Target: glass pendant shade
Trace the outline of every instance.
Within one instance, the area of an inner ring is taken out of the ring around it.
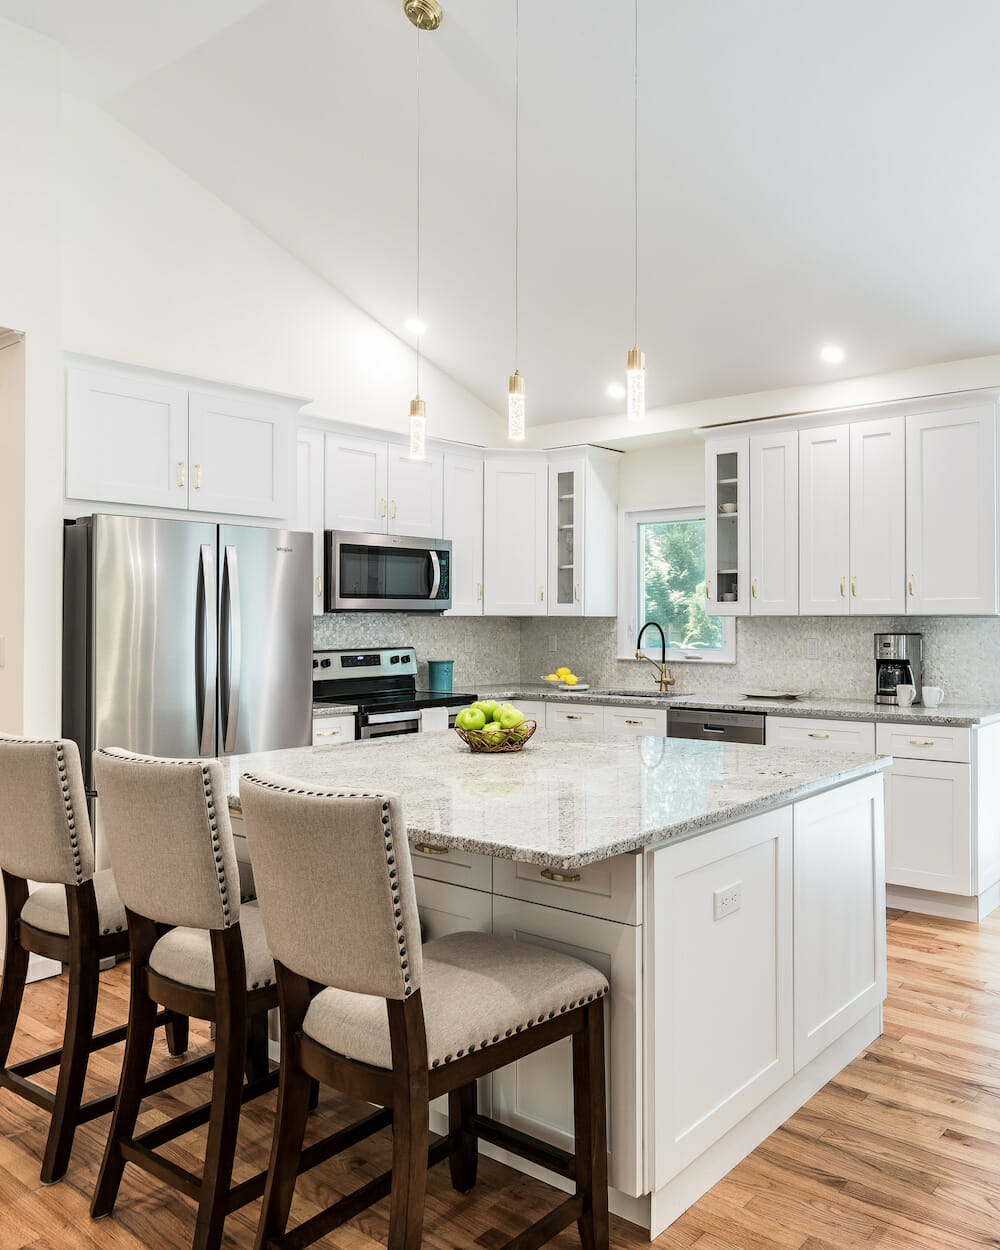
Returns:
[[[417,396],[410,403],[409,427],[410,443],[409,454],[411,459],[421,460],[425,458],[426,403]]]
[[[508,439],[512,440],[521,441],[525,439],[525,386],[523,378],[516,369],[514,374],[509,377],[508,398]]]
[[[645,371],[644,354],[636,346],[628,352],[627,361],[627,415],[629,420],[634,421],[643,420],[645,413]]]

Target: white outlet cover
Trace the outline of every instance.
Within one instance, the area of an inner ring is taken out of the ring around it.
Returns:
[[[739,910],[742,902],[742,882],[735,882],[714,891],[713,898],[713,914],[716,921]]]

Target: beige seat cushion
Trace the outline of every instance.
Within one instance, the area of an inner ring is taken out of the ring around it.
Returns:
[[[609,985],[604,975],[586,963],[558,952],[487,934],[469,932],[454,934],[426,943],[423,948],[423,977],[421,989],[430,1067],[438,1067],[607,993]],[[303,1022],[303,1033],[339,1054],[382,1068],[392,1068],[386,999],[326,988],[313,999]]]
[[[162,977],[196,989],[215,991],[214,966],[209,931],[177,926],[157,941],[151,953],[149,963],[151,969]],[[275,968],[265,937],[258,906],[254,902],[241,905],[239,922],[243,940],[247,987],[251,990],[275,984]]]
[[[47,884],[39,887],[31,894],[21,911],[21,919],[35,928],[68,937],[69,927],[65,885]],[[94,874],[93,878],[101,935],[124,932],[127,927],[125,910],[117,891],[112,870],[103,870]]]

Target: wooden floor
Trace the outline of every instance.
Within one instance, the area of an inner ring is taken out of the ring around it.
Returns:
[[[884,1035],[657,1240],[657,1246],[714,1249],[865,1247],[951,1250],[1000,1245],[1000,912],[980,926],[893,912],[889,924],[889,986]],[[90,1222],[88,1208],[108,1119],[81,1128],[68,1177],[50,1189],[39,1186],[38,1173],[45,1121],[42,1113],[3,1090],[0,1094],[0,1250],[109,1247],[118,1250],[187,1250],[194,1227],[190,1203],[133,1168],[127,1168],[116,1215],[107,1221]],[[465,1197],[451,1191],[446,1166],[432,1173],[423,1243],[431,1250],[494,1250],[554,1202],[554,1190],[484,1159],[477,1189]],[[387,1133],[301,1180],[292,1217],[297,1220],[390,1165]],[[17,1057],[57,1043],[61,1030],[65,978],[28,986]],[[244,1110],[237,1180],[267,1163],[273,1095]],[[387,1200],[320,1243],[343,1250],[372,1250],[386,1244]],[[128,971],[122,966],[102,977],[101,1025],[125,1019]],[[160,1096],[144,1116],[146,1126],[207,1094],[205,1077],[191,1087]],[[252,1247],[258,1204],[254,1204],[228,1220],[226,1247]],[[355,1108],[324,1093],[313,1134],[350,1119]],[[92,1060],[91,1089],[106,1088],[116,1077],[120,1046]],[[648,1244],[633,1225],[613,1220],[612,1245],[630,1247]],[[176,1161],[193,1166],[203,1143],[203,1131],[172,1147]],[[208,1046],[207,1029],[192,1023],[192,1051]],[[579,1244],[574,1230],[553,1244],[576,1250]],[[170,1064],[162,1038],[157,1037],[155,1063]]]

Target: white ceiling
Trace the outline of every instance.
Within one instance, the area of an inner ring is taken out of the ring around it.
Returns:
[[[994,137],[1000,109],[1000,3],[981,0],[640,0],[640,345],[646,350],[650,406],[890,370],[1000,351],[1000,170]],[[166,7],[126,0],[0,0],[0,12],[68,45],[74,83],[388,327],[399,334],[414,309],[414,33],[396,0],[175,0]],[[627,0],[521,0],[521,302],[519,367],[527,378],[530,420],[538,424],[615,412],[605,385],[621,378],[632,335],[632,4]],[[513,365],[513,0],[445,0],[445,20],[439,32],[421,37],[423,68],[423,349],[438,364],[499,410]],[[848,360],[833,368],[818,361],[818,347],[829,340],[844,344]]]

